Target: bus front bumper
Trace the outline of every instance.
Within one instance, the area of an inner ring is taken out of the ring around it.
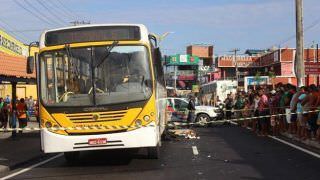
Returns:
[[[116,133],[107,134],[91,135],[83,135],[69,136],[56,134],[51,132],[46,129],[41,130],[41,142],[42,150],[46,153],[68,152],[73,151],[99,150],[106,149],[134,148],[147,147],[155,147],[159,140],[159,128],[151,123],[152,126],[142,127],[131,131]],[[102,144],[94,144],[96,145],[89,144],[89,140],[94,140],[97,139],[106,139],[106,143]]]

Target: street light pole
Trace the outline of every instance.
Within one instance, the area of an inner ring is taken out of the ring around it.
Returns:
[[[164,39],[170,34],[176,33],[174,32],[166,32],[161,35],[153,34],[151,35],[155,36],[158,41],[159,45],[160,49],[161,48],[161,44]],[[174,90],[176,94],[177,79],[177,65],[174,65]]]
[[[239,75],[238,71],[237,58],[237,52],[241,50],[237,48],[233,49],[232,52],[234,52],[234,58],[235,68],[236,74],[237,88],[238,90],[238,88],[239,83],[238,85],[239,81],[238,73]]]
[[[176,93],[177,88],[176,90],[177,82],[177,65],[175,65],[174,68],[174,90]]]
[[[303,10],[302,3],[303,5],[303,0],[297,0],[295,1],[296,13],[296,63],[295,63],[297,67],[296,69],[297,71],[296,78],[297,76],[298,87],[304,86],[305,82],[305,74],[304,57],[303,50],[304,52],[303,37]]]

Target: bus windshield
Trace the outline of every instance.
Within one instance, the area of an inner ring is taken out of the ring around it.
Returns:
[[[148,55],[146,47],[142,46],[116,46],[112,48],[108,46],[98,46],[98,47],[70,48],[62,50],[43,52],[40,56],[40,71],[41,99],[44,104],[50,106],[89,106],[115,104],[145,100],[151,96],[152,90],[152,81]]]

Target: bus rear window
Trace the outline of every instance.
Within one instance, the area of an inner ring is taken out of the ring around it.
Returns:
[[[85,27],[68,29],[66,30],[62,30],[47,32],[45,38],[45,45],[47,46],[62,45],[66,44],[84,42],[105,41],[132,40],[139,40],[141,39],[140,30],[138,26],[112,26],[96,27],[92,26],[94,27]]]

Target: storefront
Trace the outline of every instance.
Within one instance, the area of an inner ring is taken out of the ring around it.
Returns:
[[[14,93],[18,98],[23,98],[31,96],[35,99],[37,98],[36,83],[36,78],[35,74],[26,74],[26,67],[28,52],[28,47],[21,42],[17,40],[13,37],[1,30],[0,31],[0,97],[5,97],[8,95],[12,97]]]
[[[166,60],[166,69],[167,81],[167,85],[173,87],[178,90],[185,90],[192,91],[192,86],[197,85],[198,79],[198,68],[199,58],[196,56],[187,55],[183,55],[177,54],[178,55],[169,56]]]

